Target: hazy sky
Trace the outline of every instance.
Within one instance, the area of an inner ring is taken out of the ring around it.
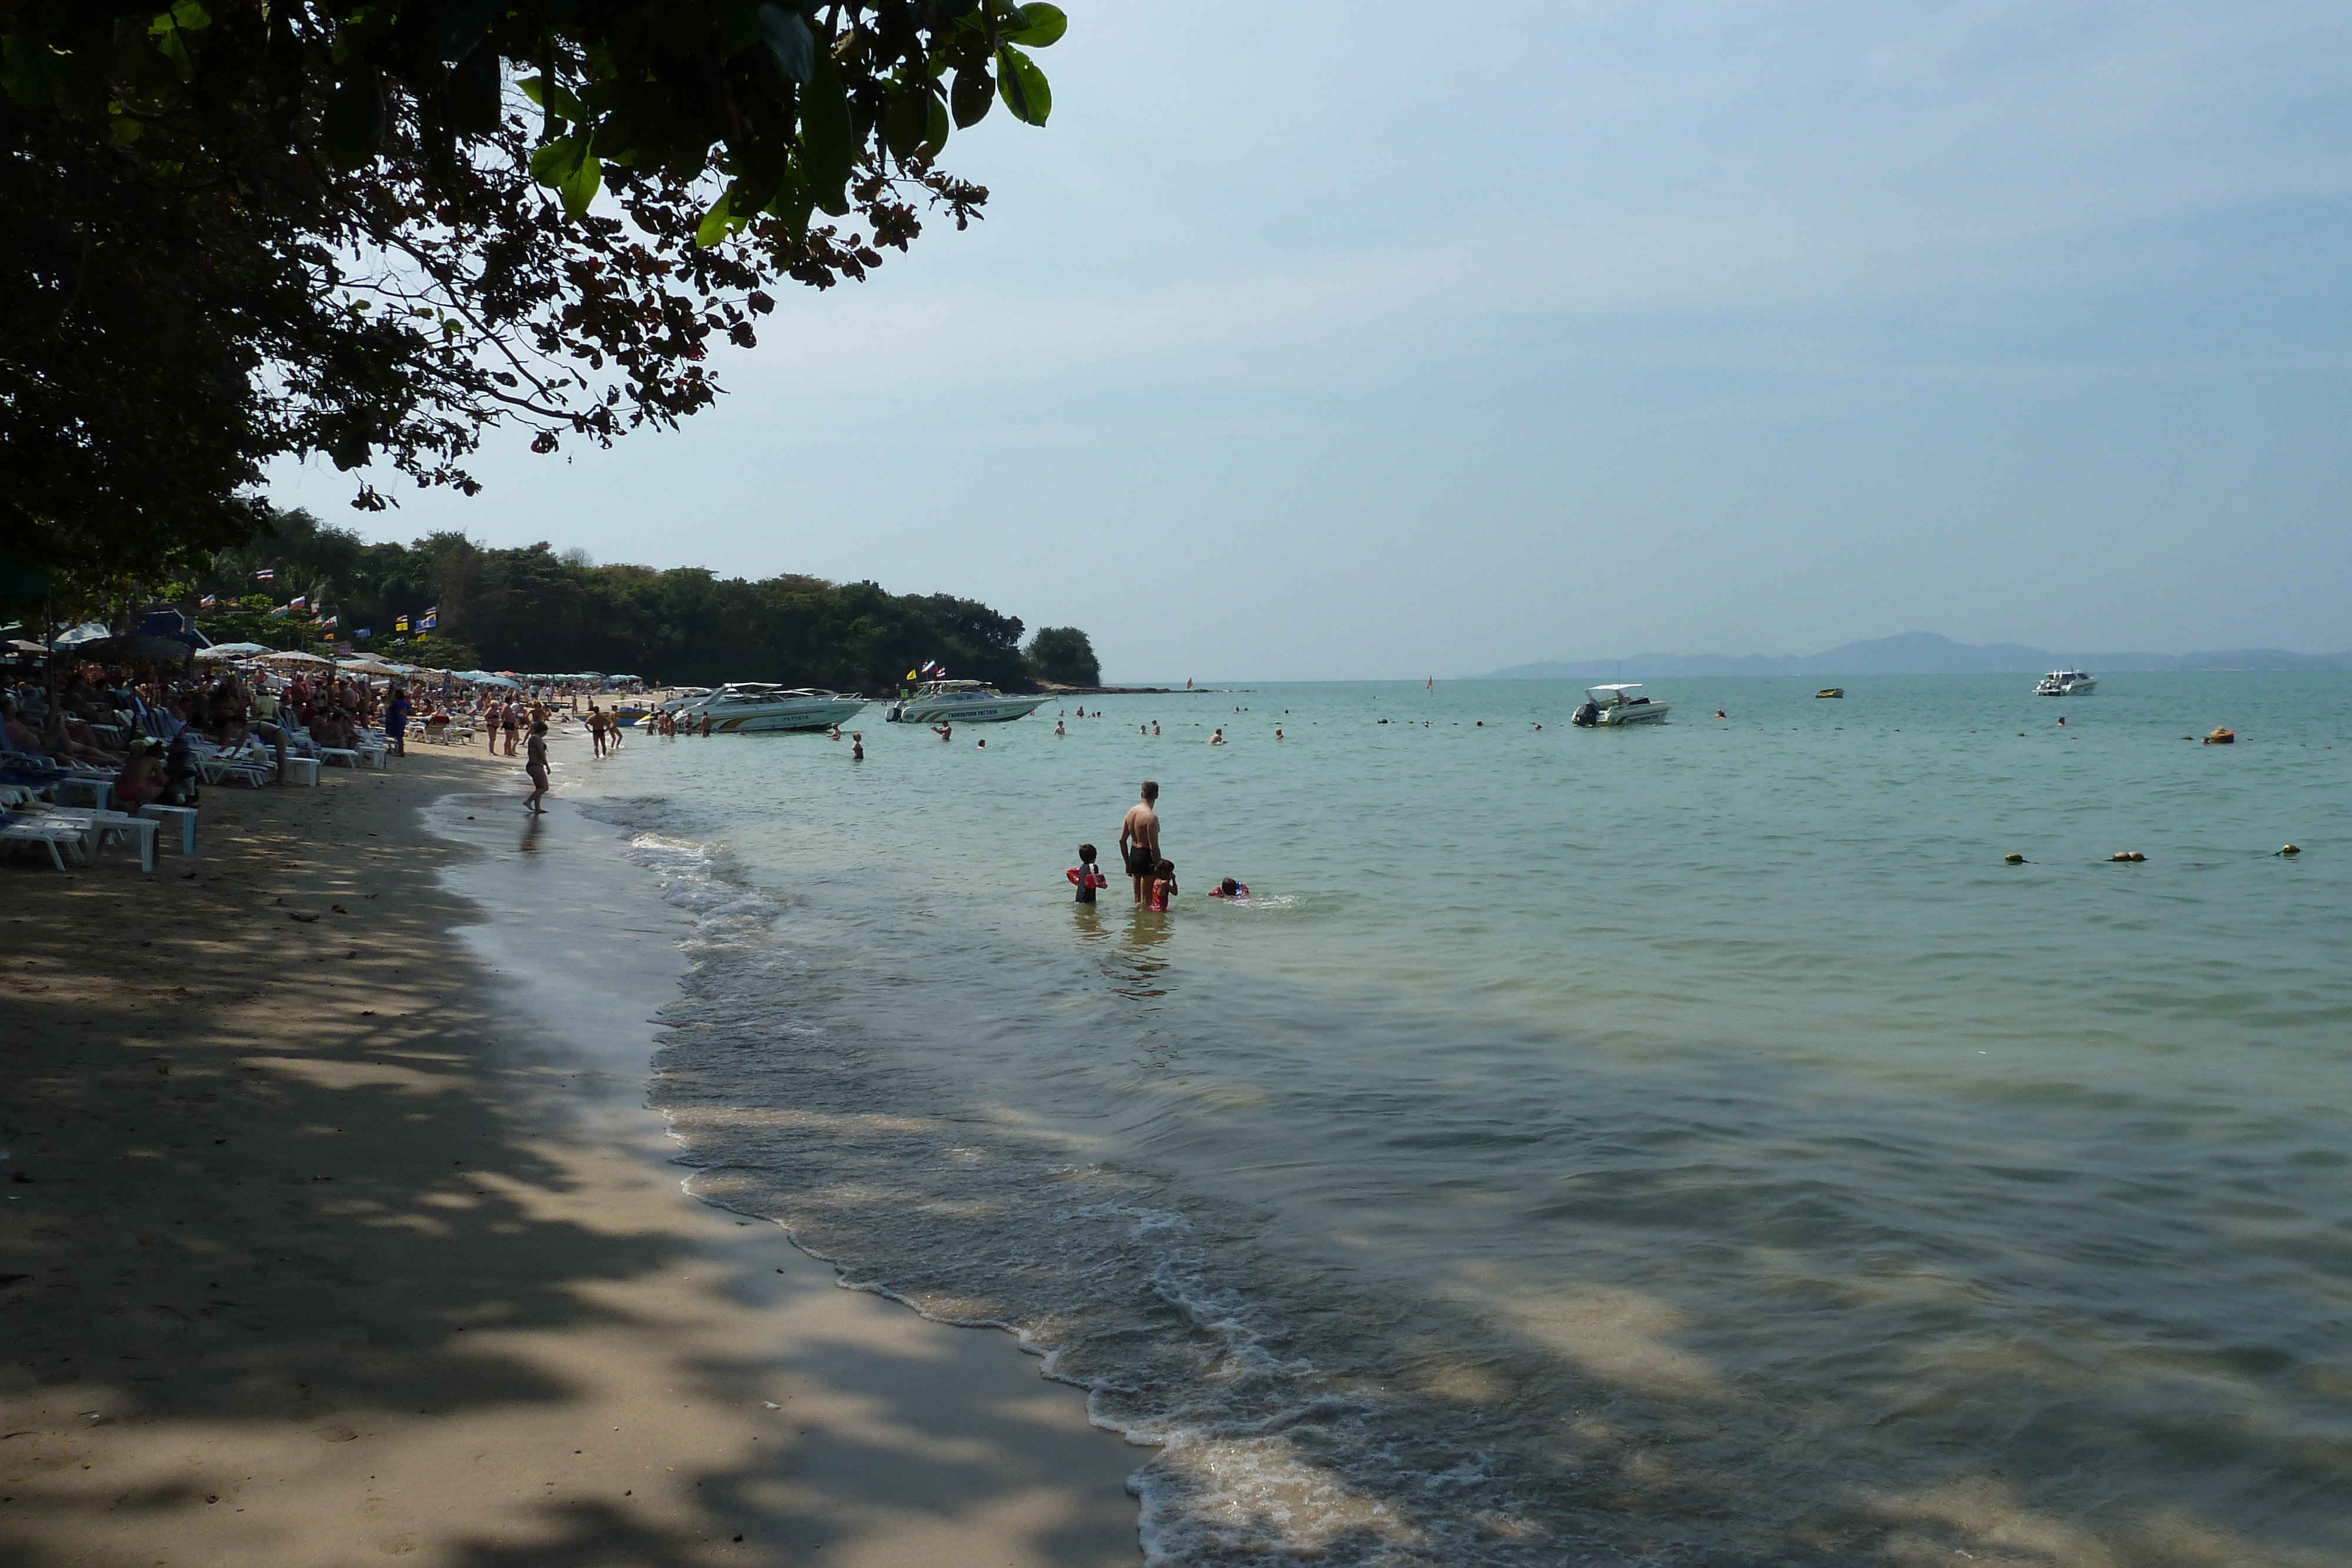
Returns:
[[[1047,52],[1055,112],[1043,131],[998,113],[950,143],[948,166],[992,187],[988,220],[964,235],[940,225],[865,285],[786,294],[757,351],[720,361],[731,395],[681,431],[548,460],[494,438],[477,500],[406,491],[399,513],[362,517],[331,468],[282,472],[276,497],[385,538],[456,527],[480,539],[754,576],[790,570],[980,598],[1028,622],[1087,628],[1112,679],[1406,677],[1643,651],[1790,653],[1916,628],[2071,651],[2352,644],[2352,7],[2302,3],[1493,4],[1467,10],[1367,3],[1069,0],[1070,34]]]

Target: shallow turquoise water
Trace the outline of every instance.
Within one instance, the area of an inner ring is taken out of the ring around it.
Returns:
[[[2342,961],[2352,907],[2352,679],[2253,674],[2112,677],[2092,697],[2038,699],[2018,677],[1876,680],[1822,702],[1797,681],[1654,682],[1674,721],[1628,732],[1570,729],[1577,688],[1555,683],[1271,686],[1218,695],[1104,698],[1108,716],[931,734],[871,722],[864,765],[819,736],[633,742],[586,783],[705,926],[657,1086],[712,1200],[787,1218],[812,1248],[940,1316],[1014,1323],[1094,1395],[1098,1417],[1162,1446],[1139,1474],[1148,1545],[1163,1561],[1538,1563],[1586,1554],[1693,1562],[1990,1556],[2047,1562],[2352,1561],[2352,973]],[[1164,843],[1187,890],[1169,916],[1072,906],[1062,873],[1081,838],[1106,852],[1143,776],[1163,784]],[[1255,890],[1238,908],[1202,896],[1224,873]],[[2221,722],[2241,734],[2231,748],[2186,740]]]

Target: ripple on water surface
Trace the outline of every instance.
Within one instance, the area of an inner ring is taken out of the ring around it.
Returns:
[[[1549,685],[1273,688],[1216,698],[1108,699],[1108,719],[1002,726],[985,752],[874,725],[863,767],[818,737],[635,745],[590,776],[698,935],[654,1085],[709,1200],[781,1220],[851,1280],[945,1319],[1013,1327],[1114,1427],[1156,1446],[1138,1473],[1149,1552],[1161,1563],[1549,1563],[1585,1556],[1682,1561],[2352,1562],[2352,979],[2343,967],[2351,683],[2337,677],[2118,677],[2055,716],[2007,679],[1853,683],[1840,706],[1781,682],[1655,683],[1690,720],[1623,735],[1568,729],[1576,692]],[[1109,850],[1138,777],[1161,780],[1168,846],[1191,893],[1168,919],[1070,908],[1061,873],[1081,838]],[[2224,717],[2245,737],[2228,753],[2179,741]],[[1225,873],[1261,895],[1232,909],[1196,895]]]

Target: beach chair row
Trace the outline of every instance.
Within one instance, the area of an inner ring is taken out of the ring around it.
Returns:
[[[90,783],[81,779],[46,786],[0,785],[0,843],[36,846],[45,850],[56,869],[67,870],[68,862],[92,863],[110,840],[123,840],[136,845],[143,872],[155,871],[159,834],[165,826],[177,823],[180,854],[190,857],[195,852],[198,808],[156,804],[143,805],[134,813],[117,812],[103,806],[81,807],[61,803],[56,796],[70,783]]]

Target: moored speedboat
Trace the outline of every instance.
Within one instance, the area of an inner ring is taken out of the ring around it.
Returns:
[[[903,702],[894,706],[889,716],[894,721],[915,723],[991,723],[1010,721],[1025,716],[1048,700],[1045,695],[1034,697],[1009,695],[982,682],[966,680],[936,680],[917,686]]]
[[[711,722],[711,733],[744,734],[822,729],[848,720],[868,705],[864,697],[821,689],[787,688],[766,683],[729,683],[675,709],[681,727],[690,724],[698,729],[706,716]]]
[[[1671,706],[1639,695],[1643,689],[1641,684],[1614,684],[1588,688],[1588,700],[1571,715],[1571,723],[1581,727],[1612,727],[1663,720]]]
[[[2084,672],[2063,670],[2047,674],[2034,688],[2036,695],[2051,696],[2086,695],[2095,691],[2097,683],[2095,676]]]

